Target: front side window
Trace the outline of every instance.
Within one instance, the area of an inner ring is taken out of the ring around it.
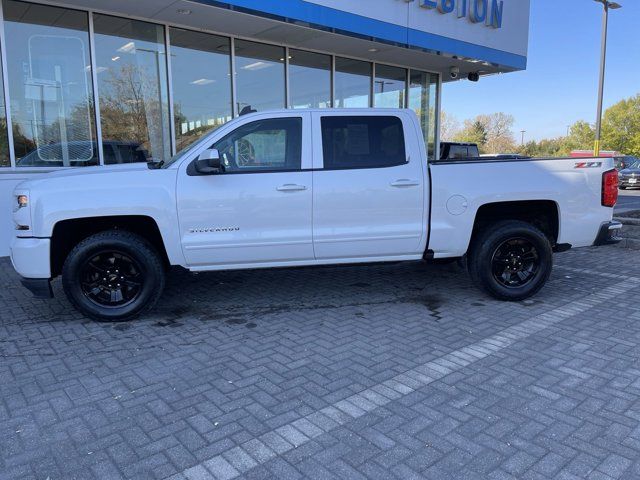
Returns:
[[[242,126],[215,143],[213,147],[218,150],[226,172],[282,171],[299,170],[301,166],[301,156],[302,118],[284,118],[255,121]]]
[[[324,169],[378,168],[400,165],[406,163],[405,145],[402,122],[398,117],[390,116],[326,116],[321,119],[324,163]]]
[[[94,111],[89,52],[88,16],[86,12],[9,0],[4,0],[3,4],[11,112],[13,127],[14,150],[17,166],[34,167],[72,167],[98,164],[97,146],[94,122]]]

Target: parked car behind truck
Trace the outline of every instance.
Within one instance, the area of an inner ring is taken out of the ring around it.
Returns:
[[[161,296],[169,264],[198,271],[454,258],[463,258],[475,283],[491,295],[502,300],[524,300],[542,289],[552,270],[552,251],[616,242],[620,224],[611,220],[619,181],[611,159],[531,159],[445,160],[430,165],[417,116],[411,110],[337,110],[256,112],[233,120],[165,163],[72,169],[25,182],[15,190],[15,233],[10,256],[26,287],[39,296],[51,296],[50,280],[61,275],[64,291],[73,305],[89,317],[100,320],[125,320],[149,310]]]
[[[619,171],[619,184],[621,189],[640,187],[640,160],[636,159],[634,162],[626,164],[628,165]]]

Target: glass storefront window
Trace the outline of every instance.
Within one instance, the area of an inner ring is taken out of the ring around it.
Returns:
[[[335,62],[335,107],[348,108],[366,108],[370,106],[372,67],[371,63],[362,61],[336,57]]]
[[[236,93],[237,109],[240,114],[252,110],[261,111],[285,108],[285,48],[242,40],[235,40]]]
[[[290,49],[289,52],[290,57],[289,62],[289,91],[291,106],[293,108],[329,108],[331,105],[331,56],[298,50]]]
[[[87,13],[63,8],[32,4],[10,0],[4,0],[3,5],[10,101],[16,162],[16,166],[43,167],[76,166],[96,165],[98,161],[96,142]]]
[[[385,108],[405,108],[406,89],[407,69],[395,67],[380,64],[376,64],[375,70],[376,76],[374,83],[374,106]]]
[[[428,157],[430,161],[435,160],[435,151],[436,137],[435,130],[436,120],[436,106],[438,75],[415,70],[411,70],[410,75],[409,98],[409,108],[413,109],[418,116],[428,150]]]
[[[6,106],[4,98],[4,83],[1,81],[2,77],[2,69],[0,65],[0,167],[7,167],[11,165],[10,159],[8,139],[8,130],[6,112]]]
[[[166,60],[163,27],[150,23],[105,15],[94,14],[95,47],[98,83],[98,90],[105,163],[126,163],[131,161],[158,160],[169,159],[171,155]],[[134,151],[136,155],[121,155],[123,151]],[[107,144],[115,147],[111,153],[108,149]]]
[[[176,148],[179,152],[208,132],[220,126],[232,118],[230,44],[229,38],[176,28],[170,28],[171,62]]]

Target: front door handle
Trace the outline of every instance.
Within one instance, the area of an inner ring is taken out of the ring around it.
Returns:
[[[286,192],[302,191],[306,190],[307,187],[303,185],[291,184],[285,184],[278,187],[277,186],[277,191]]]
[[[404,179],[400,179],[395,181],[390,184],[392,187],[403,188],[401,187],[406,187],[419,186],[420,182],[416,180]]]

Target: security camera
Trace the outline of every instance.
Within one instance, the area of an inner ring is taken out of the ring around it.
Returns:
[[[472,82],[478,82],[480,78],[480,76],[479,72],[470,72],[468,75],[468,80]]]
[[[450,77],[452,79],[457,79],[459,76],[460,72],[460,68],[456,66],[452,66],[449,71]]]

